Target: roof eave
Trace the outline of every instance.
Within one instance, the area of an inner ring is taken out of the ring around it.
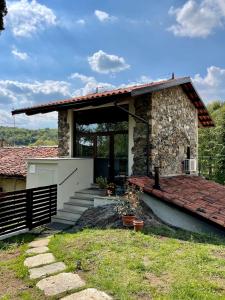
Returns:
[[[159,85],[143,87],[139,89],[134,89],[136,90],[131,91],[131,96],[134,97],[149,93],[156,92],[164,89],[173,87],[187,83],[191,82],[191,81],[190,77],[182,77],[184,78],[172,79],[169,81],[162,83],[157,84]]]

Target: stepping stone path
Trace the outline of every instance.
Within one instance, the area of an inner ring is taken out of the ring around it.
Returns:
[[[70,295],[60,299],[63,300],[85,300],[89,299],[94,300],[112,300],[112,298],[105,293],[96,289],[92,288],[89,288],[84,290]]]
[[[46,246],[41,246],[43,247],[38,247],[29,249],[25,252],[28,254],[41,254],[45,253],[49,251],[49,248]]]
[[[24,264],[29,270],[30,275],[30,279],[42,279],[35,285],[44,292],[45,296],[57,296],[62,293],[71,291],[75,289],[80,289],[84,287],[85,283],[78,274],[62,272],[66,270],[66,265],[62,262],[56,262],[54,257],[52,253],[45,253],[50,251],[49,250],[48,246],[51,236],[44,238],[29,243],[30,249],[26,250],[27,255],[34,255],[25,259]],[[105,293],[96,289],[92,288],[88,288],[65,297],[61,300],[112,300],[112,298]]]
[[[54,296],[61,293],[85,286],[85,282],[79,277],[79,275],[71,273],[60,273],[60,274],[43,279],[37,283],[37,287],[42,290],[43,290],[46,296]]]
[[[46,254],[41,254],[30,257],[25,259],[24,264],[25,266],[29,268],[33,268],[39,266],[49,264],[55,262],[55,258],[52,253],[44,253]]]
[[[56,273],[64,271],[66,269],[66,265],[62,262],[58,262],[51,264],[47,265],[37,268],[33,268],[29,270],[30,274],[30,279],[35,279],[50,275]]]

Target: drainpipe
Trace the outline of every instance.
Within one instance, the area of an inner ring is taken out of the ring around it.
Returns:
[[[159,176],[159,167],[155,167],[154,170],[155,168],[155,176],[154,174],[155,180],[155,184],[153,186],[154,189],[156,189],[160,190],[161,189],[160,185]]]
[[[147,148],[146,155],[147,155],[146,164],[147,164],[146,169],[146,175],[149,177],[151,177],[149,170],[149,164],[150,148],[150,143],[149,139],[150,133],[150,126],[147,120],[132,113],[128,110],[121,106],[117,104],[117,101],[114,102],[115,107],[116,107],[121,110],[127,113],[133,117],[134,118],[140,121],[145,124],[146,124],[147,130],[146,144]]]

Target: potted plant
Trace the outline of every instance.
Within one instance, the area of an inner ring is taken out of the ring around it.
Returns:
[[[129,200],[127,199],[121,199],[118,202],[117,206],[116,204],[116,210],[118,214],[122,217],[123,225],[126,226],[133,226],[133,222],[135,218],[135,210],[132,206]]]
[[[108,183],[107,184],[107,179],[101,176],[96,178],[96,182],[99,188],[99,189],[106,190]]]
[[[134,229],[137,233],[137,231],[141,231],[143,229],[144,225],[144,221],[143,220],[139,220],[135,219],[136,220],[133,220]]]
[[[133,221],[137,218],[135,217],[139,204],[139,192],[140,194],[141,190],[136,190],[135,186],[129,186],[128,184],[127,189],[127,191],[125,195],[125,198],[121,199],[120,200],[116,206],[116,211],[117,209],[118,214],[122,216],[123,224],[125,226],[133,226]]]
[[[115,195],[115,184],[113,183],[109,183],[107,186],[107,195],[110,196]]]

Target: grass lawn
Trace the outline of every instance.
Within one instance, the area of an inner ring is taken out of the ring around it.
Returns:
[[[183,231],[166,229],[162,227],[148,229],[145,233],[138,233],[128,230],[91,230],[87,229],[81,232],[72,234],[64,233],[56,235],[52,238],[49,247],[58,260],[64,261],[72,272],[78,272],[81,277],[86,280],[87,286],[97,288],[110,294],[116,299],[172,299],[176,300],[189,299],[225,299],[225,241],[221,238],[193,234]],[[57,299],[61,298],[46,298],[35,286],[37,280],[28,280],[28,271],[23,265],[26,250],[29,242],[33,240],[34,236],[27,234],[0,243],[0,300],[34,300]],[[81,267],[81,270],[77,270],[77,266]]]
[[[88,286],[98,288],[110,294],[116,299],[202,299],[225,299],[225,243],[222,239],[204,236],[205,235],[195,235],[182,231],[171,231],[161,228],[155,229],[153,228],[146,233],[135,233],[129,230],[87,230],[74,234],[60,234],[55,236],[50,243],[50,249],[58,259],[64,261],[69,267],[70,271],[76,271],[76,266],[81,264],[81,271],[78,271],[81,277],[86,280]]]
[[[6,241],[0,241],[0,300],[15,300],[19,299],[26,300],[41,300],[46,299],[43,295],[35,286],[35,282],[28,279],[28,273],[27,269],[23,264],[25,257],[26,259],[25,252],[28,248],[27,244],[34,239],[34,236],[30,234],[25,234],[10,239]]]

